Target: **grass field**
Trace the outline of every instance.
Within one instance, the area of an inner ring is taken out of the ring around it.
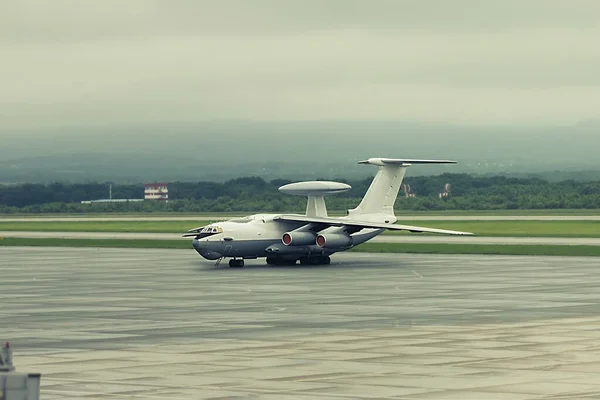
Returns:
[[[148,248],[171,249],[189,249],[194,251],[190,241],[165,240],[129,239],[73,239],[51,238],[38,238],[34,240],[26,238],[4,238],[0,240],[0,246],[16,246],[39,247],[85,247],[108,248]]]
[[[600,257],[600,248],[596,246],[556,246],[534,245],[466,245],[444,244],[398,244],[376,243],[366,243],[350,251],[359,252],[388,253],[416,253],[439,254],[479,254],[502,255],[538,255],[561,256],[595,256]],[[70,247],[111,248],[143,248],[166,249],[187,249],[193,252],[190,242],[186,241],[159,240],[103,239],[37,239],[33,241],[29,239],[11,238],[0,239],[0,246],[37,246]]]
[[[544,215],[551,216],[568,216],[591,215],[600,215],[600,209],[538,209],[530,210],[524,209],[526,210],[455,210],[433,211],[420,211],[402,210],[394,212],[397,216],[404,215],[427,216],[511,216],[540,216]]]
[[[600,256],[600,248],[597,246],[574,246],[562,245],[558,246],[550,245],[501,245],[453,244],[399,244],[377,243],[365,243],[350,251],[382,253],[411,253],[434,254],[478,254],[501,255],[528,255],[551,256]]]
[[[469,232],[475,233],[477,236],[512,237],[586,237],[591,238],[600,237],[600,221],[414,221],[414,225]],[[390,232],[386,234],[408,234],[404,232]],[[409,224],[413,224],[412,220]]]
[[[539,209],[529,210],[459,210],[429,211],[395,210],[396,215],[400,216],[404,215],[411,216],[539,216],[543,215],[552,216],[563,216],[600,215],[600,209]],[[102,218],[133,217],[166,217],[170,216],[181,217],[188,217],[192,219],[200,217],[225,217],[242,216],[255,213],[259,213],[261,211],[248,211],[244,212],[201,212],[197,213],[181,212],[134,213],[93,213],[45,214],[30,214],[24,213],[6,214],[0,215],[0,221],[4,218],[31,217],[34,218],[54,218],[58,217],[62,218],[77,217]],[[339,216],[346,215],[346,210],[329,210],[329,215],[334,216]],[[297,210],[293,211],[287,211],[284,213],[298,213],[303,214],[305,210]]]
[[[24,231],[65,232],[139,232],[166,233],[184,233],[190,229],[208,224],[208,221],[47,221],[5,222],[0,220],[0,231]]]
[[[593,238],[600,237],[600,221],[431,221],[410,221],[410,225],[472,232],[479,236],[540,237],[582,237]],[[159,233],[183,233],[193,228],[207,224],[209,222],[195,221],[60,221],[50,221],[4,222],[0,220],[0,231],[91,232],[133,232],[140,233],[144,232]],[[406,235],[411,233],[403,232],[388,232],[384,234],[399,235]]]

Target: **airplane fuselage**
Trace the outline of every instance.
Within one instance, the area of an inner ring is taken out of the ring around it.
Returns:
[[[209,236],[195,239],[191,242],[196,251],[203,257],[209,260],[216,260],[223,257],[250,259],[262,257],[272,257],[297,260],[304,257],[321,256],[328,256],[338,251],[342,251],[364,242],[382,233],[385,229],[366,229],[352,235],[352,243],[338,248],[323,248],[316,245],[316,243],[301,245],[285,245],[282,240],[284,233],[292,231],[306,224],[302,223],[290,223],[273,220],[274,214],[257,214],[246,217],[233,219],[209,225],[216,228],[218,232]]]
[[[347,250],[365,242],[387,230],[422,232],[457,235],[470,235],[470,233],[433,228],[396,224],[397,218],[394,214],[394,205],[407,168],[412,164],[447,164],[456,162],[445,160],[425,160],[378,158],[371,158],[358,163],[378,166],[378,171],[361,201],[355,208],[349,209],[345,217],[328,217],[325,196],[350,190],[351,186],[340,182],[310,181],[291,183],[280,187],[279,191],[286,194],[307,196],[306,214],[302,215],[296,214],[256,214],[246,217],[233,219],[189,230],[184,237],[194,236],[193,247],[203,257],[209,260],[217,260],[217,264],[224,258],[230,258],[228,265],[242,267],[245,259],[265,257],[267,264],[295,264],[298,260],[302,264],[330,264],[330,254]]]

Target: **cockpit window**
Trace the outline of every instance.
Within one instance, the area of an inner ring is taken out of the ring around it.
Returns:
[[[201,228],[203,229],[198,232],[201,233],[207,233],[211,234],[222,233],[223,231],[221,227],[217,226],[209,226],[211,225]]]

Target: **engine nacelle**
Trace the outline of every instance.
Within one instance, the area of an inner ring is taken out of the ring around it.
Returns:
[[[291,232],[285,232],[282,236],[282,243],[287,246],[298,246],[313,245],[315,244],[316,236],[313,232],[299,231],[293,231]]]
[[[331,234],[319,234],[316,238],[316,244],[321,248],[342,248],[347,247],[353,244],[353,238],[346,234],[339,234],[333,233]]]

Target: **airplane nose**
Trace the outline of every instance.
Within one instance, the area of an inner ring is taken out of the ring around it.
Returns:
[[[202,252],[206,252],[208,248],[208,243],[205,241],[194,239],[192,243],[193,247],[195,248],[198,253],[202,254]]]
[[[192,242],[193,246],[197,252],[198,253],[203,257],[206,259],[210,260],[214,260],[218,259],[222,257],[222,254],[219,253],[211,250],[208,247],[208,243],[205,241],[194,239]]]

